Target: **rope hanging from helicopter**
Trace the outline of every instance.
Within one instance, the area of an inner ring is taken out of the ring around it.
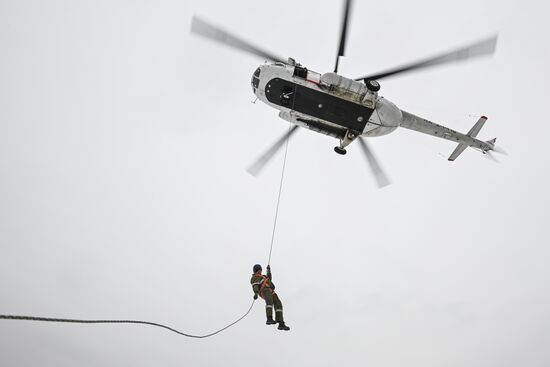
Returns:
[[[245,318],[251,311],[256,300],[254,299],[245,313],[236,320],[226,326],[208,334],[198,335],[186,333],[166,325],[149,321],[137,320],[109,319],[103,320],[80,319],[60,318],[33,316],[0,314],[0,320],[40,321],[43,322],[69,323],[90,324],[138,324],[163,328],[169,331],[185,337],[201,339],[211,337],[235,325]],[[284,178],[288,149],[289,135],[286,136],[285,151],[280,181],[272,233],[269,253],[268,266],[271,259],[278,216],[280,201]],[[289,124],[289,131],[293,125]]]
[[[281,174],[278,194],[275,213],[272,233],[270,247],[269,255],[267,264],[270,265],[276,229],[278,217],[280,202],[283,185],[284,178],[287,158],[289,141],[290,139],[290,135],[292,127],[292,124],[289,123],[288,133],[287,133],[285,145],[285,149]]]

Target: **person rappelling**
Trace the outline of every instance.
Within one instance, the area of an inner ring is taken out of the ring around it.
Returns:
[[[265,300],[266,304],[266,314],[267,318],[266,325],[280,324],[278,326],[278,330],[290,330],[290,328],[285,324],[283,314],[283,306],[281,301],[275,291],[275,286],[272,281],[272,275],[270,265],[267,266],[267,275],[262,275],[262,267],[259,263],[253,266],[253,274],[250,282],[254,292],[254,300],[256,300],[259,296]],[[273,310],[275,307],[275,321],[273,318]]]

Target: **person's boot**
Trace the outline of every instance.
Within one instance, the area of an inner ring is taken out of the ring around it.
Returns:
[[[277,323],[272,317],[268,317],[266,323],[266,325],[272,325]]]
[[[290,330],[290,326],[289,328],[284,322],[279,322],[278,330],[284,330],[286,331]]]

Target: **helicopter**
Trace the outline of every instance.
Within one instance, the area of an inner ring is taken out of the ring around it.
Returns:
[[[352,0],[345,0],[337,55],[334,70],[323,74],[309,69],[296,62],[293,58],[284,59],[222,29],[196,16],[192,18],[191,32],[195,34],[262,58],[266,60],[265,64],[259,66],[252,74],[251,85],[256,98],[279,111],[279,117],[291,124],[288,131],[249,167],[248,172],[256,176],[285,143],[300,127],[338,139],[339,143],[333,150],[340,155],[346,154],[346,147],[354,141],[358,142],[364,153],[379,187],[383,187],[391,183],[364,138],[387,135],[400,127],[413,130],[457,143],[458,144],[447,160],[454,161],[468,146],[485,154],[500,151],[495,146],[496,138],[486,141],[475,138],[487,120],[487,116],[481,116],[468,133],[464,134],[400,109],[392,102],[378,94],[380,87],[378,80],[400,74],[447,63],[464,61],[471,58],[494,54],[496,47],[498,35],[494,35],[469,45],[414,62],[380,72],[351,79],[338,74],[339,59],[344,55]]]

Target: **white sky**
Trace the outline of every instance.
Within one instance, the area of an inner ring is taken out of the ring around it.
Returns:
[[[264,326],[264,307],[258,303],[249,317],[230,330],[207,340],[186,339],[159,329],[136,326],[69,325],[0,321],[0,364],[7,366],[244,366],[305,366],[363,365],[376,366],[550,366],[549,236],[547,232],[550,181],[547,137],[550,132],[547,115],[550,54],[549,7],[545,1],[418,1],[412,2],[355,1],[345,59],[341,60],[340,73],[353,77],[457,47],[499,31],[500,38],[495,57],[382,81],[381,94],[406,110],[461,131],[467,131],[482,113],[490,117],[479,138],[493,139],[509,153],[498,165],[469,149],[454,164],[446,160],[455,145],[405,129],[370,141],[394,184],[378,191],[358,147],[352,146],[345,158],[332,152],[336,140],[303,130],[291,142],[272,266],[291,332],[285,333]],[[191,17],[195,13],[283,56],[292,56],[311,69],[326,73],[334,67],[342,1],[94,1],[2,1],[0,12],[0,313],[83,318],[130,318],[163,322],[189,333],[208,333],[234,320],[246,310],[252,297],[249,282],[252,264],[267,260],[282,154],[255,180],[244,168],[288,127],[274,110],[260,103],[253,106],[250,76],[262,61],[189,34]]]

